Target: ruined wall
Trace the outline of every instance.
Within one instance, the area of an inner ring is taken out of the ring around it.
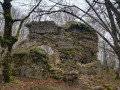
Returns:
[[[71,77],[73,73],[73,78],[79,74],[79,73],[90,74],[97,74],[99,65],[98,66],[99,62],[97,60],[97,55],[98,47],[97,49],[98,38],[96,33],[86,25],[78,22],[69,22],[62,26],[61,27],[50,21],[45,21],[43,22],[35,22],[27,24],[26,26],[29,28],[30,32],[27,39],[19,44],[13,51],[13,56],[17,57],[16,56],[15,54],[17,54],[26,53],[28,56],[28,58],[24,59],[23,57],[17,56],[21,59],[18,59],[14,58],[14,62],[15,60],[19,60],[21,63],[21,60],[29,60],[27,61],[25,61],[23,65],[22,64],[16,68],[13,67],[13,70],[14,74],[18,73],[18,71],[22,72],[23,77],[28,75],[31,77],[36,77],[40,78],[39,76],[43,77],[42,76],[44,72],[42,73],[41,74],[42,70],[45,70],[47,74],[52,71],[51,70],[47,70],[46,65],[40,63],[36,64],[32,63],[31,58],[30,58],[32,55],[29,53],[31,48],[36,47],[36,49],[42,48],[46,53],[47,57],[48,55],[47,62],[48,62],[47,66],[52,65],[52,67],[57,68],[59,69],[52,70],[54,71],[47,76],[50,76],[56,78],[65,78],[65,75],[71,75]],[[35,53],[34,56],[32,58],[32,60],[41,61],[42,59],[37,57]],[[34,72],[35,74],[34,70],[37,70],[35,75],[30,72]],[[27,70],[29,71],[27,74],[25,70]],[[28,66],[28,61],[29,61],[29,65]],[[17,74],[17,75],[21,75],[22,74]],[[41,66],[43,67],[38,67]]]
[[[62,26],[61,27],[57,25],[52,21],[44,21],[40,22],[35,22],[27,24],[26,26],[29,28],[30,32],[28,36],[28,40],[27,41],[24,45],[29,48],[33,46],[37,46],[46,45],[51,47],[56,54],[57,52],[56,58],[60,57],[59,58],[59,60],[64,62],[64,61],[68,60],[72,60],[79,61],[81,63],[86,64],[91,62],[97,60],[97,55],[98,47],[97,49],[98,38],[96,33],[86,25],[78,22],[69,22]],[[59,33],[55,33],[59,31]]]
[[[32,33],[44,34],[47,33],[53,33],[57,34],[58,32],[59,27],[52,21],[46,21],[42,22],[34,22],[27,24],[26,23],[26,27],[30,28],[29,29],[29,32]]]
[[[66,40],[62,40],[60,41],[59,39],[58,46],[60,49],[69,48],[73,48],[73,42],[69,40],[64,41]]]

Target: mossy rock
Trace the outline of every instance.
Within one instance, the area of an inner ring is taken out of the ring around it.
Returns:
[[[80,32],[92,32],[92,31],[88,25],[78,22],[77,22],[71,21],[73,22],[69,22],[64,25],[63,24],[63,29],[64,27],[67,32],[72,32],[70,31],[76,30]]]
[[[110,86],[112,85],[106,84],[104,84],[103,87],[108,90],[112,90],[114,89]]]
[[[42,49],[38,47],[32,47],[30,50],[30,56],[32,59],[34,64],[35,63],[39,63],[37,62],[43,61],[44,63],[48,63],[47,62],[48,57],[46,52]]]
[[[78,51],[74,48],[69,48],[71,49],[67,48],[69,49],[66,48],[65,49],[61,49],[60,52],[60,54],[61,52],[60,57],[63,62],[67,60],[77,60],[78,57],[80,53],[78,53]]]

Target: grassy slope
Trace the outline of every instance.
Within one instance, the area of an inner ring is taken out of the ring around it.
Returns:
[[[62,81],[60,81],[53,79],[49,78],[46,80],[35,79],[31,78],[19,77],[14,77],[14,81],[13,81],[10,83],[8,83],[0,84],[0,90],[91,90],[90,88],[98,86],[96,87],[103,87],[104,89],[101,89],[104,90],[118,90],[115,88],[120,88],[120,80],[116,80],[115,81],[113,72],[109,73],[105,74],[107,73],[104,74],[103,72],[102,74],[98,76],[94,75],[95,76],[91,75],[80,75],[79,78],[79,84],[75,83],[69,83],[69,84]],[[108,88],[110,89],[106,89],[104,88]]]

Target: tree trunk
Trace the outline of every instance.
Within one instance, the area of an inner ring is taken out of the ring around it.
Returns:
[[[102,56],[105,58],[103,58],[104,62],[103,60],[103,65],[104,67],[103,66],[104,70],[107,70],[105,71],[109,72],[108,63],[106,57],[106,55]],[[105,51],[104,55],[106,53]]]
[[[118,55],[116,56],[118,56],[119,64],[118,68],[116,72],[116,79],[120,79],[120,54]]]
[[[103,48],[104,46],[103,51],[103,69],[107,71],[108,72],[109,71],[107,59],[107,55],[106,46],[105,42],[103,42]]]
[[[9,59],[12,48],[13,45],[16,41],[14,37],[12,37],[12,30],[13,20],[11,14],[11,1],[13,0],[4,0],[4,3],[2,5],[4,13],[5,24],[4,29],[4,33],[1,43],[2,52],[1,53],[2,59],[1,57],[2,61],[1,60],[3,69],[2,73],[4,77],[4,82],[10,82],[10,72]]]
[[[4,82],[10,82],[11,80],[10,66],[9,63],[10,65],[10,50],[9,52],[8,47],[4,48],[3,47],[2,60],[2,65],[3,69],[2,70],[2,74],[4,78]]]

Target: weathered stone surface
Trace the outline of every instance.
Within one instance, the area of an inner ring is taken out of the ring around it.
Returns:
[[[59,26],[52,22],[53,23],[47,21],[43,22],[38,22],[27,24],[28,29],[29,27],[30,32],[27,40],[20,43],[13,51],[13,56],[14,56],[12,64],[13,69],[13,74],[22,76],[39,78],[50,77],[63,80],[66,81],[76,81],[77,78],[78,80],[78,75],[82,73],[83,74],[97,74],[99,66],[100,63],[97,60],[97,50],[98,52],[97,45],[98,39],[96,33],[93,31],[87,26],[78,22],[69,22],[64,25],[60,28]]]
[[[96,33],[90,29],[87,25],[79,23],[80,22],[69,22],[62,26],[60,29],[58,25],[57,25],[51,21],[46,21],[42,22],[35,22],[27,24],[28,29],[29,27],[30,33],[28,36],[28,39],[25,45],[26,46],[29,48],[33,46],[48,46],[52,48],[55,53],[54,55],[58,57],[59,57],[60,61],[64,61],[69,60],[79,61],[81,63],[86,64],[91,62],[95,60],[97,60],[97,50],[98,52],[97,45],[98,39]],[[59,34],[49,33],[48,30],[45,29],[46,28],[48,29],[49,26],[51,30],[59,31]],[[46,32],[41,35],[38,34],[38,31],[40,32],[44,31]],[[58,27],[58,29],[57,29],[52,26]],[[31,29],[31,27],[36,27],[33,29]],[[56,53],[58,54],[59,52],[59,55],[56,55]],[[50,26],[51,24],[51,28]],[[35,31],[36,29],[37,31]],[[44,28],[43,27],[44,25]]]
[[[43,78],[45,77],[44,73],[48,73],[48,72],[51,67],[48,63],[47,58],[48,60],[48,57],[44,50],[40,49],[42,48],[36,47],[34,47],[30,49],[27,55],[27,53],[24,54],[20,53],[14,54],[11,62],[12,72],[13,75],[28,77],[37,78]]]
[[[52,21],[44,21],[42,22],[33,22],[25,25],[29,28],[30,33],[36,33],[40,34],[49,33],[55,33],[55,34],[59,33],[58,29],[60,28],[56,25],[58,24],[56,24]]]
[[[37,46],[42,49],[49,55],[53,55],[54,53],[54,52],[50,46],[44,45],[40,45],[42,46]]]
[[[69,40],[66,41],[62,40],[58,42],[58,45],[60,49],[69,48],[73,48],[73,42]]]
[[[79,72],[80,74],[84,74],[93,75],[99,74],[100,62],[98,61],[94,61],[92,62],[87,64],[83,64],[77,63],[76,68]]]

